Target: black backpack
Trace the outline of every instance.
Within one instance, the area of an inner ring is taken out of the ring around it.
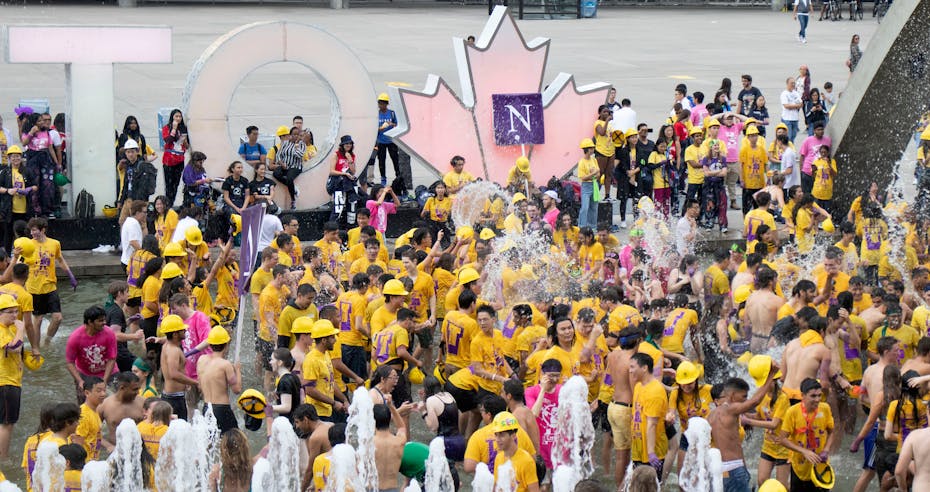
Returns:
[[[84,189],[82,189],[75,200],[74,213],[77,218],[87,219],[93,217],[95,213],[95,206],[94,197]]]

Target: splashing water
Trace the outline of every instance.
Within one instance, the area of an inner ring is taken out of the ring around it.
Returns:
[[[479,462],[476,467],[476,468],[473,480],[471,484],[473,492],[494,492],[494,478],[493,474],[485,463]]]
[[[36,453],[36,462],[32,477],[33,488],[37,492],[60,492],[64,490],[64,474],[66,466],[66,459],[58,452],[58,445],[50,440],[46,440],[39,444]]]
[[[692,417],[688,422],[688,428],[685,432],[685,436],[690,444],[683,461],[679,478],[679,485],[684,492],[703,492],[707,491],[722,492],[722,480],[718,481],[714,478],[721,475],[721,459],[719,450],[710,449],[711,431],[710,425],[705,419],[698,417]]]
[[[144,489],[142,469],[140,459],[143,444],[141,436],[134,421],[127,418],[120,423],[116,431],[116,442],[114,450],[109,456],[108,461],[112,469],[112,490],[118,492],[137,492]]]
[[[213,410],[212,404],[207,404],[205,412],[203,414],[198,410],[194,410],[193,418],[191,420],[191,425],[197,440],[204,443],[206,459],[206,469],[209,473],[218,460],[218,446],[220,438],[220,431]]]
[[[494,488],[494,492],[515,492],[517,485],[516,474],[511,461],[508,461],[497,467],[497,473],[496,482]]]
[[[268,458],[274,478],[274,489],[278,492],[294,492],[300,490],[299,442],[291,424],[286,417],[279,416],[272,422],[272,433],[269,442]]]
[[[326,486],[323,492],[346,492],[350,490],[354,491],[377,490],[377,484],[374,489],[366,488],[365,484],[362,480],[357,471],[357,456],[355,450],[348,444],[339,444],[332,449],[330,473],[326,479]]]
[[[503,300],[506,305],[538,298],[552,298],[580,294],[584,289],[577,276],[569,275],[570,265],[574,263],[571,258],[559,252],[553,252],[548,236],[537,233],[522,233],[508,232],[493,241],[493,251],[487,258],[487,262],[482,271],[482,299]]]
[[[584,379],[580,376],[573,376],[560,389],[555,425],[556,432],[552,448],[551,455],[553,466],[556,470],[565,466],[573,471],[573,475],[563,472],[564,477],[578,476],[576,481],[592,476],[594,470],[591,452],[594,442],[595,434],[587,399],[588,387]],[[574,483],[567,479],[564,483],[565,488],[554,487],[555,492],[570,492],[574,487]]]
[[[206,443],[199,439],[191,425],[186,420],[178,419],[171,422],[167,431],[161,439],[155,470],[155,482],[159,491],[166,492],[181,492],[191,488],[195,490],[208,490],[208,477],[210,470],[207,466]]]
[[[578,482],[582,479],[579,472],[574,468],[564,465],[559,465],[554,471],[552,477],[553,492],[569,492],[573,491]]]
[[[263,457],[260,457],[256,462],[253,467],[251,486],[251,490],[258,491],[270,491],[274,489],[274,478],[269,461]]]
[[[411,479],[410,483],[404,490],[404,492],[422,492],[422,490],[419,485],[416,479]]]
[[[375,451],[373,439],[375,433],[373,411],[373,403],[366,387],[360,387],[355,390],[349,410],[349,414],[346,429],[346,443],[354,447],[357,454],[357,476],[365,486],[367,490],[378,490],[378,473],[375,461]]]
[[[669,219],[657,208],[649,197],[641,197],[636,206],[639,211],[639,218],[634,222],[634,227],[643,230],[642,247],[650,259],[647,264],[652,264],[660,268],[670,269],[676,267],[677,255],[672,230],[669,226]],[[649,268],[645,273],[649,274]]]
[[[430,442],[429,449],[429,454],[426,462],[425,487],[427,491],[434,492],[454,492],[454,482],[445,453],[444,439],[440,436],[435,438]]]
[[[82,491],[87,492],[108,492],[110,484],[110,467],[108,463],[104,461],[91,461],[86,463],[82,471],[81,480]]]
[[[487,201],[496,195],[500,197],[504,205],[504,214],[506,215],[512,197],[496,183],[489,181],[475,181],[462,188],[456,195],[452,205],[451,218],[456,226],[472,226],[479,221]]]
[[[16,485],[6,480],[0,483],[0,492],[22,492],[20,488]]]

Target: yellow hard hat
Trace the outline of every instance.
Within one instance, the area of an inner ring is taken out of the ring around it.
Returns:
[[[378,95],[377,100],[379,102],[389,102],[389,97],[387,93],[382,92]]]
[[[525,156],[521,156],[516,159],[516,166],[520,172],[525,173],[529,172],[530,168],[530,163],[529,159]]]
[[[25,367],[31,371],[35,371],[41,368],[45,361],[44,357],[40,355],[29,352],[24,353],[23,358],[23,363]]]
[[[827,232],[828,233],[833,233],[835,230],[835,226],[831,218],[828,217],[828,218],[824,220],[821,224],[823,231]]]
[[[163,318],[159,329],[160,333],[166,334],[185,330],[189,327],[184,322],[180,316],[176,315],[169,315]]]
[[[738,305],[744,303],[752,293],[752,286],[749,284],[744,284],[739,287],[733,291],[733,299],[735,304]]]
[[[387,295],[405,296],[409,294],[404,287],[402,282],[396,279],[392,279],[387,281],[384,285],[382,289],[382,294]]]
[[[697,380],[700,376],[700,369],[693,363],[689,361],[682,361],[679,365],[676,371],[676,383],[681,384],[679,385],[689,384]]]
[[[14,307],[19,307],[19,306],[16,300],[12,295],[6,294],[2,294],[0,297],[0,310],[2,310]]]
[[[627,139],[631,137],[638,136],[638,132],[633,128],[632,127],[627,129],[624,133],[624,138]]]
[[[747,351],[748,352],[745,352],[737,358],[737,363],[743,366],[747,366],[753,355],[751,352]]]
[[[750,117],[745,120],[744,125],[747,126],[751,124],[756,125],[760,122],[756,119],[752,117]],[[748,132],[748,127],[747,130]]]
[[[305,316],[296,318],[292,324],[291,331],[291,335],[303,334],[307,334],[312,333],[312,328],[314,324],[314,320]]]
[[[488,228],[483,228],[479,234],[479,238],[486,241],[494,238],[496,235],[492,230]]]
[[[480,274],[475,269],[470,267],[466,267],[461,270],[458,275],[458,282],[463,285],[477,280],[480,278]]]
[[[229,343],[231,339],[229,334],[227,330],[221,326],[216,326],[210,329],[208,334],[207,341],[209,345],[221,345]]]
[[[163,268],[160,277],[163,280],[172,279],[183,275],[183,271],[181,269],[177,264],[173,263],[167,263]]]
[[[184,249],[178,242],[173,242],[166,245],[163,252],[163,257],[167,258],[172,257],[183,257],[188,256]]]
[[[780,482],[776,479],[768,479],[759,487],[758,492],[787,492],[786,487]]]
[[[446,380],[445,374],[438,364],[434,368],[433,372],[433,376],[441,383],[445,384]]]
[[[583,138],[579,144],[579,148],[584,149],[591,148],[595,147],[595,145],[591,138]]]
[[[703,134],[704,132],[703,128],[699,126],[695,125],[696,126],[692,126],[691,131],[690,129],[689,135]]]
[[[718,127],[720,126],[720,122],[716,119],[709,119],[711,120],[707,122],[706,125],[707,128],[714,127]]]
[[[415,384],[422,384],[425,378],[425,375],[419,367],[414,367],[410,369],[408,375],[408,379],[410,383]]]
[[[189,227],[184,234],[186,240],[189,245],[194,246],[198,246],[203,243],[203,238],[202,233],[198,227]]]
[[[6,155],[17,154],[23,154],[23,150],[17,145],[13,145],[8,148]]]
[[[521,201],[523,201],[527,199],[525,195],[520,192],[518,192],[513,195],[511,200],[511,204],[515,204]]]
[[[31,239],[27,237],[21,237],[16,239],[13,243],[13,248],[20,248],[21,252],[20,255],[24,258],[28,259],[34,256],[36,249],[35,242]]]
[[[237,400],[238,405],[243,412],[252,417],[258,419],[265,419],[265,408],[267,404],[265,397],[262,393],[255,389],[249,388],[244,391]]]
[[[748,372],[755,382],[756,386],[760,386],[764,385],[772,366],[772,358],[768,355],[754,355],[748,362]],[[774,378],[780,378],[782,375],[780,371],[775,374]]]
[[[921,140],[930,140],[930,124],[927,125],[927,126],[921,134],[920,137]],[[10,153],[8,150],[8,154]]]
[[[277,128],[276,132],[276,136],[280,137],[285,135],[289,135],[290,131],[289,127],[282,125]]]
[[[335,328],[331,321],[324,319],[320,319],[313,323],[311,330],[311,337],[315,339],[323,338],[335,335],[340,331]]]
[[[786,131],[788,131],[788,126],[784,123],[780,123],[775,127],[776,131],[779,129],[783,129]],[[779,484],[781,483],[779,482],[778,482]],[[771,478],[770,481],[772,480]],[[761,488],[760,491],[761,492]]]
[[[456,229],[456,237],[462,240],[470,239],[474,237],[474,229],[470,226],[461,226]]]
[[[234,228],[233,231],[233,236],[237,235],[241,232],[242,228],[242,220],[241,215],[237,214],[231,214],[230,221]]]
[[[814,464],[811,470],[811,481],[818,487],[822,489],[832,489],[835,484],[835,474],[832,466],[827,462],[821,462],[823,463]]]
[[[502,432],[515,430],[519,429],[519,424],[515,416],[512,413],[504,411],[499,413],[494,417],[492,425],[493,425],[493,433]]]
[[[760,132],[756,126],[750,126],[746,131],[746,135],[748,136],[755,135],[759,135]]]

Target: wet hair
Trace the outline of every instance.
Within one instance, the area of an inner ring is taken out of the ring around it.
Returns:
[[[163,400],[159,399],[151,403],[150,412],[153,421],[161,422],[167,425],[170,423],[173,409],[169,403]]]
[[[558,325],[563,322],[567,322],[571,324],[572,328],[574,325],[571,319],[567,317],[560,317],[555,319],[548,328],[547,332],[547,336],[552,346],[554,347],[559,345],[558,340]],[[576,336],[573,329],[573,340],[572,344],[574,344],[574,340],[576,340]]]
[[[376,369],[371,377],[370,381],[370,385],[373,387],[390,377],[391,373],[397,371],[392,366],[384,364],[380,366]]]
[[[339,423],[333,425],[328,429],[327,436],[331,447],[335,447],[336,445],[345,443],[345,438],[346,424]]]
[[[85,464],[87,453],[81,444],[67,444],[59,447],[59,454],[67,460],[68,465],[68,469],[75,470],[82,470]]]
[[[272,354],[273,357],[282,363],[285,368],[289,371],[293,370],[295,363],[293,356],[290,351],[286,348],[281,347],[274,350]]]
[[[373,414],[376,430],[382,430],[389,429],[392,415],[389,406],[386,404],[376,404],[373,408]]]
[[[643,337],[643,334],[640,328],[636,326],[628,326],[619,332],[618,342],[621,348],[621,349],[628,350],[635,348],[640,342]]]
[[[631,361],[636,363],[638,365],[647,369],[647,372],[652,373],[654,366],[654,362],[651,356],[642,352],[638,352],[631,357]]]
[[[428,375],[424,377],[423,383],[423,387],[425,394],[427,397],[435,395],[444,392],[444,387],[442,383],[434,375]],[[506,389],[506,382],[505,387]]]
[[[459,295],[458,300],[458,305],[460,309],[469,309],[477,300],[477,296],[472,290],[468,289],[463,289]]]
[[[815,390],[822,389],[822,386],[818,380],[814,378],[805,378],[800,385],[800,390],[802,394],[806,394],[811,391]]]
[[[94,305],[89,307],[84,311],[83,318],[83,322],[87,324],[97,320],[106,318],[106,312],[100,305]]]
[[[813,281],[806,279],[802,279],[796,283],[792,291],[792,296],[799,296],[803,292],[811,290],[816,290],[816,285]]]
[[[827,319],[818,315],[811,318],[808,322],[809,329],[817,332],[822,334],[825,330],[827,325]]]
[[[401,308],[397,311],[396,318],[398,322],[410,320],[416,318],[416,313],[414,310],[407,308]]]
[[[58,432],[64,429],[69,425],[77,422],[80,418],[80,409],[75,403],[67,402],[63,402],[55,405],[51,413],[51,422],[49,429],[53,432]]]
[[[794,314],[797,318],[809,323],[813,318],[818,316],[818,311],[814,308],[809,306],[805,306],[799,310]]]
[[[724,248],[720,248],[715,250],[713,255],[715,263],[719,263],[727,259],[729,259],[730,255],[729,249]]]
[[[925,356],[930,353],[930,337],[924,336],[917,342],[916,352],[918,356]]]
[[[227,481],[232,484],[242,485],[244,487],[251,483],[252,468],[249,442],[244,432],[237,428],[233,428],[223,433],[219,442],[220,464],[224,485]]]
[[[491,415],[494,416],[501,412],[506,411],[507,408],[505,400],[501,397],[495,394],[488,394],[483,397],[480,402],[480,406],[482,411]]]
[[[149,277],[156,274],[164,265],[165,261],[162,257],[156,257],[148,260],[145,265],[142,273],[140,277],[138,282],[140,286],[144,284],[145,280]]]
[[[660,490],[658,485],[657,472],[652,466],[639,466],[634,468],[630,477],[630,486],[629,490],[639,492],[657,492]]]
[[[593,479],[585,479],[578,482],[575,486],[573,492],[608,492],[607,488],[603,485],[597,480]],[[640,489],[633,489],[636,490],[642,490]]]
[[[735,377],[731,377],[724,382],[723,387],[724,385],[723,392],[748,392],[750,388],[748,384],[745,380]]]
[[[757,288],[765,287],[773,283],[777,277],[777,273],[770,268],[766,267],[761,267],[757,272],[755,282]]]
[[[514,400],[525,404],[525,393],[523,385],[520,381],[511,378],[504,382],[503,387],[503,393],[509,395]],[[560,367],[559,371],[561,371]]]
[[[117,390],[121,389],[127,385],[133,383],[138,382],[139,378],[135,374],[130,371],[123,371],[117,373],[112,376],[112,382]]]
[[[313,405],[302,403],[296,407],[292,414],[292,417],[295,421],[298,420],[308,419],[312,421],[319,421],[319,417],[315,408]]]
[[[497,319],[497,312],[492,306],[488,305],[482,305],[477,308],[476,312],[476,316],[481,313],[485,313],[489,315],[493,319]]]
[[[561,362],[557,359],[547,359],[541,364],[540,369],[540,373],[551,372],[561,372],[563,368]]]
[[[893,421],[903,432],[906,428],[907,418],[898,419],[902,414],[905,404],[908,403],[912,414],[911,417],[913,423],[920,423],[919,401],[921,396],[921,387],[911,387],[909,383],[911,380],[920,376],[918,372],[913,370],[909,370],[900,376],[902,383],[900,400],[896,406]]]
[[[83,378],[83,384],[82,386],[84,391],[92,391],[94,386],[104,382],[102,378],[95,376],[87,376]]]
[[[898,343],[898,341],[895,337],[889,336],[883,336],[877,341],[876,346],[876,351],[880,357],[889,351],[889,350],[893,349],[894,345]]]
[[[891,402],[900,398],[902,385],[900,368],[893,364],[887,364],[884,369],[882,374],[883,396],[883,409],[886,410]]]

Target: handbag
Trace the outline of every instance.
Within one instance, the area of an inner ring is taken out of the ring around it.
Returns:
[[[593,191],[592,200],[595,202],[600,202],[601,200],[601,192],[599,182],[597,179],[593,179],[595,180],[592,180],[593,187]]]

